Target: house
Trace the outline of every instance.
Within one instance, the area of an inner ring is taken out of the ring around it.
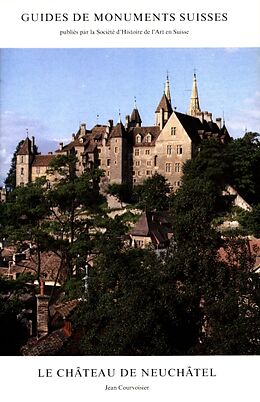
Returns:
[[[183,164],[197,153],[201,140],[207,138],[214,138],[223,143],[229,141],[229,135],[226,127],[222,123],[221,118],[217,118],[215,123],[212,119],[212,113],[201,111],[199,99],[196,74],[194,74],[189,108],[187,113],[182,113],[173,109],[170,91],[170,83],[167,75],[163,94],[155,110],[155,125],[142,126],[142,120],[135,101],[132,113],[126,116],[124,125],[121,119],[115,126],[111,118],[105,126],[99,124],[88,130],[86,123],[81,123],[78,131],[72,135],[72,140],[67,144],[60,143],[59,148],[54,154],[42,155],[38,153],[33,136],[31,140],[27,137],[17,153],[16,176],[17,186],[25,185],[38,177],[45,176],[50,183],[58,178],[48,173],[48,165],[58,155],[75,155],[77,159],[76,169],[77,175],[81,175],[87,168],[100,167],[104,172],[103,185],[105,186],[109,183],[126,183],[130,186],[142,183],[147,178],[157,173],[164,175],[174,189],[179,188],[181,181]]]
[[[151,246],[157,250],[164,250],[168,247],[173,236],[172,229],[170,214],[166,212],[144,212],[129,234],[131,241],[131,246],[138,248],[143,248]]]
[[[64,346],[72,334],[72,326],[70,316],[75,308],[76,308],[79,302],[78,300],[71,300],[49,306],[49,296],[45,294],[45,285],[43,280],[40,287],[40,293],[37,297],[37,309],[36,316],[37,325],[36,336],[31,337],[23,347],[22,345],[21,352],[23,356],[46,356],[57,355]]]

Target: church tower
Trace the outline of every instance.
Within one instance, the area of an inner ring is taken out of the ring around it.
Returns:
[[[199,98],[198,94],[197,83],[196,74],[194,73],[192,89],[191,97],[190,100],[190,104],[188,112],[189,115],[192,116],[196,117],[197,116],[201,113],[199,102]]]
[[[173,111],[172,109],[171,102],[170,87],[168,74],[167,74],[164,91],[163,95],[160,102],[159,103],[155,112],[155,122],[156,126],[159,126],[161,130],[162,130],[169,118]]]

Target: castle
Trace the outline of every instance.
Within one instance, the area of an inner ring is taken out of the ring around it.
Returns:
[[[99,167],[104,171],[104,183],[126,183],[130,185],[140,184],[147,178],[157,173],[164,175],[174,190],[180,186],[182,173],[182,165],[197,153],[201,139],[215,138],[224,143],[230,138],[227,130],[220,117],[214,123],[212,119],[212,113],[201,111],[198,93],[196,74],[194,74],[189,108],[187,115],[173,110],[171,100],[169,79],[167,74],[164,92],[155,112],[155,125],[144,127],[136,103],[130,116],[127,114],[124,125],[121,120],[115,126],[112,119],[105,125],[95,125],[92,129],[88,130],[85,123],[81,124],[77,133],[72,135],[72,141],[65,145],[60,142],[58,151],[44,155],[38,153],[34,138],[30,139],[27,137],[17,153],[16,176],[16,186],[23,186],[39,177],[44,176],[50,181],[55,179],[48,174],[48,164],[58,155],[63,154],[67,155],[72,154],[77,157],[76,171],[79,176],[88,168]]]

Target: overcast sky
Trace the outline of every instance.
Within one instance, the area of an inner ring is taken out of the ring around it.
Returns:
[[[226,125],[231,135],[236,138],[243,135],[246,130],[260,132],[260,48],[239,48],[221,49],[217,48],[167,49],[139,48],[127,49],[107,49],[1,49],[1,106],[0,135],[1,147],[0,154],[1,171],[0,184],[4,180],[10,165],[10,160],[18,142],[26,137],[27,128],[30,136],[34,135],[40,152],[57,149],[58,143],[69,141],[72,133],[76,132],[81,121],[85,122],[88,128],[92,128],[96,123],[105,124],[109,118],[117,122],[120,114],[123,122],[126,114],[130,114],[134,106],[134,96],[144,125],[154,125],[154,112],[162,95],[167,70],[170,78],[172,105],[185,114],[188,108],[194,70],[196,69],[201,110],[213,112],[213,118],[225,116]]]

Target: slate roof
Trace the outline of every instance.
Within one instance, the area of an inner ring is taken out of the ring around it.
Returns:
[[[31,140],[27,137],[21,146],[18,152],[17,151],[17,155],[27,155],[31,154]]]
[[[167,244],[173,235],[172,231],[170,215],[166,212],[144,212],[130,233],[130,236],[150,237],[153,243],[158,247],[162,246],[163,247]]]
[[[172,107],[170,103],[165,94],[164,93],[157,107],[156,112],[156,113],[160,112],[161,109],[170,113],[173,111],[172,108]]]
[[[136,146],[154,146],[157,139],[160,133],[160,127],[158,126],[149,126],[145,127],[135,127],[130,129],[129,132],[130,137],[135,145]],[[137,134],[140,134],[143,141],[143,139],[149,132],[152,136],[152,139],[150,143],[146,142],[136,143],[136,138]]]
[[[125,137],[126,133],[125,128],[122,123],[123,122],[119,122],[112,130],[111,133],[110,138],[120,138]]]
[[[134,108],[131,115],[130,120],[133,123],[137,123],[141,124],[142,122],[139,112],[137,108]]]
[[[36,155],[33,161],[32,166],[40,166],[45,167],[49,166],[50,162],[57,156],[53,154],[48,154],[50,155]]]
[[[198,135],[198,130],[202,130],[204,131],[205,129],[199,118],[194,117],[186,114],[183,114],[179,112],[174,112],[176,116],[182,125],[192,141],[196,144],[200,143],[201,140],[199,134]]]

